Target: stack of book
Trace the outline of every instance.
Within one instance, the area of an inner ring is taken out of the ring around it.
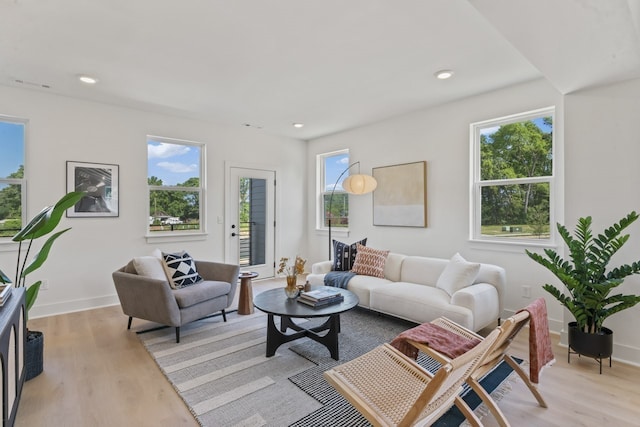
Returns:
[[[7,284],[2,284],[4,285],[0,285],[0,307],[3,306],[6,301],[11,295],[12,286]]]
[[[344,299],[343,295],[340,293],[339,289],[330,289],[322,288],[324,289],[315,290],[303,293],[298,297],[297,301],[304,304],[311,306],[315,308],[342,302]]]

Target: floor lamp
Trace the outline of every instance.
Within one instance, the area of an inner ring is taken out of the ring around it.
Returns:
[[[359,174],[359,169],[360,161],[351,164],[340,174],[334,185],[330,195],[328,211],[328,225],[329,247],[329,259],[331,259],[332,247],[332,237],[331,232],[332,228],[331,219],[331,211],[333,198],[336,186],[345,173],[349,171],[353,166],[358,165],[358,174],[348,176],[343,182],[342,187],[349,194],[360,195],[369,193],[375,190],[378,182],[370,175]]]

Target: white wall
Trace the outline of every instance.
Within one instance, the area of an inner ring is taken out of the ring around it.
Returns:
[[[640,133],[638,129],[638,113],[640,109],[640,79],[624,83],[574,94],[566,96],[565,146],[567,163],[566,170],[566,223],[573,227],[579,217],[593,216],[594,230],[600,231],[614,223],[633,210],[640,213]],[[640,305],[606,319],[604,325],[614,331],[614,357],[640,363],[640,335],[637,330],[640,323]],[[640,260],[640,225],[639,220],[629,228],[630,239],[611,262],[611,267]],[[615,293],[640,295],[640,276],[628,277]]]
[[[350,196],[351,234],[336,238],[351,242],[368,236],[368,246],[409,254],[448,258],[458,251],[468,259],[500,265],[507,270],[508,289],[505,301],[505,316],[532,301],[522,297],[522,286],[531,286],[531,299],[543,296],[547,302],[551,329],[562,333],[562,340],[566,343],[565,324],[572,319],[554,298],[541,289],[546,282],[559,284],[553,276],[526,256],[523,247],[506,248],[493,245],[481,245],[469,241],[469,214],[470,156],[469,127],[470,123],[554,105],[556,109],[555,134],[557,143],[555,160],[564,170],[564,178],[560,175],[561,198],[565,202],[557,210],[555,219],[573,229],[578,217],[592,214],[596,231],[609,225],[634,209],[640,210],[638,183],[640,183],[640,139],[637,127],[637,113],[640,109],[640,80],[564,97],[543,79],[395,118],[357,129],[309,142],[309,192],[313,195],[315,154],[346,148],[351,149],[351,161],[361,161],[363,173],[370,173],[373,167],[423,160],[427,161],[428,228],[372,227],[372,195]],[[640,364],[640,338],[634,326],[640,324],[640,306],[610,317],[604,325],[614,329],[614,358]],[[315,230],[315,220],[311,214],[308,221],[309,255],[313,260],[327,259],[327,234]],[[633,236],[615,262],[633,262],[640,257],[640,224],[634,224],[630,231]],[[640,294],[640,276],[627,279],[621,289],[627,293]],[[307,211],[314,212],[316,202],[310,197]],[[555,249],[564,253],[563,243]]]
[[[46,264],[38,271],[29,276],[30,280],[47,279],[51,289],[42,292],[30,315],[34,317],[118,303],[110,274],[134,256],[150,254],[156,246],[166,251],[185,249],[196,258],[224,261],[224,225],[217,222],[217,217],[225,216],[225,164],[260,166],[277,171],[278,186],[276,207],[278,219],[286,228],[280,227],[276,238],[278,250],[284,254],[297,253],[306,240],[304,225],[304,197],[288,197],[305,193],[306,177],[300,165],[305,163],[306,143],[297,140],[271,136],[264,131],[239,126],[235,128],[74,99],[32,91],[0,86],[0,114],[29,119],[26,164],[28,195],[28,213],[30,218],[43,207],[55,203],[66,191],[66,160],[118,164],[120,168],[120,201],[118,218],[63,218],[62,226],[73,228],[57,241]],[[147,134],[204,142],[207,146],[208,235],[205,240],[149,244],[144,237],[148,221],[146,205],[146,164],[147,160],[146,139]],[[0,243],[0,266],[10,275],[15,265],[15,247]]]

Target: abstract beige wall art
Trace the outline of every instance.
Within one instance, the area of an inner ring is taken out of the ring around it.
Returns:
[[[426,182],[426,161],[417,162],[373,168],[373,176],[377,181],[377,187],[373,194],[373,224],[383,226],[427,227]]]

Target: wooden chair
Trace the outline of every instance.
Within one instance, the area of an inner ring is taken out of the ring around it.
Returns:
[[[324,373],[325,378],[335,388],[360,412],[375,426],[393,426],[430,425],[452,406],[456,405],[473,426],[481,426],[480,420],[459,396],[462,385],[481,363],[487,352],[502,331],[498,328],[471,350],[445,364],[433,375],[415,362],[388,344],[384,344],[357,358],[336,367]]]
[[[546,409],[547,405],[537,388],[530,380],[527,374],[522,368],[507,352],[514,338],[529,321],[529,315],[528,311],[522,311],[505,320],[500,327],[503,332],[490,348],[487,355],[481,364],[471,375],[467,380],[468,384],[478,395],[493,414],[500,426],[505,427],[510,426],[509,422],[486,390],[480,385],[479,380],[497,366],[502,361],[506,361],[520,377],[537,400],[540,406]],[[438,318],[431,322],[449,331],[470,339],[476,338],[481,340],[486,339],[446,318]],[[426,354],[442,363],[449,363],[450,359],[437,351],[424,344],[409,340],[408,342]]]

